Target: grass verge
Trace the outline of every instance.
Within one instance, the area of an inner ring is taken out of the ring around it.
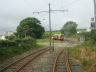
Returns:
[[[26,38],[22,39],[10,40],[0,40],[0,60],[1,62],[7,59],[16,55],[21,54],[27,51],[40,48],[44,47],[45,46],[36,44],[36,40],[31,38]]]
[[[75,47],[70,48],[66,48],[67,51],[69,52],[70,56],[77,60],[77,61],[81,63],[82,67],[88,72],[96,72],[96,44],[94,44],[94,41],[88,41],[80,45],[75,46]]]
[[[42,39],[37,39],[37,42],[49,42],[49,38],[44,38]]]
[[[7,47],[0,48],[0,60],[1,62],[11,57],[21,54],[30,50],[35,50],[36,49],[46,47],[43,45],[42,45],[37,44],[33,45],[29,48],[20,47],[18,48],[17,46],[13,47],[15,46]]]

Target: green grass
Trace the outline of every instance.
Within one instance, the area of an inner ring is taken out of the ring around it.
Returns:
[[[86,41],[86,42],[80,45],[75,46],[73,47],[65,48],[65,50],[69,51],[70,55],[75,58],[78,58],[80,55],[80,50],[83,49],[89,50],[90,52],[94,52],[92,51],[96,52],[96,44],[93,44],[93,41],[89,40],[91,41]]]
[[[58,31],[53,31],[52,33],[54,34],[58,34],[62,32]],[[45,34],[50,34],[50,32],[45,32]]]
[[[79,50],[80,48],[79,44],[78,46],[72,47],[68,47],[64,49],[67,50],[69,52],[70,56],[76,59],[78,59],[78,58],[80,54]]]
[[[46,46],[38,44],[36,44],[34,48],[34,49],[46,47]]]
[[[65,50],[67,50],[69,52],[70,56],[77,60],[79,60],[83,68],[84,68],[87,72],[89,68],[95,63],[96,63],[96,58],[94,58],[94,54],[92,59],[92,57],[91,53],[92,55],[94,51],[96,54],[96,43],[95,45],[94,41],[90,40],[91,41],[86,41],[86,42],[80,45],[78,45],[74,47],[65,48]],[[84,53],[82,58],[82,51],[83,49],[83,53]],[[91,72],[92,72],[92,71],[91,70]]]
[[[27,51],[36,49],[46,47],[43,45],[42,45],[37,44],[33,45],[29,48],[21,47],[18,48],[18,46],[13,47],[15,46],[7,47],[0,48],[0,61],[2,61],[11,57],[15,56],[19,54],[21,54]]]
[[[77,29],[78,32],[86,32],[86,29]]]
[[[14,56],[25,52],[31,50],[41,48],[45,46],[36,44],[36,40],[31,38],[25,38],[23,39],[9,40],[0,40],[0,61],[2,61],[9,58]]]
[[[49,40],[49,38],[45,38],[41,39],[37,39],[37,42],[48,42]]]

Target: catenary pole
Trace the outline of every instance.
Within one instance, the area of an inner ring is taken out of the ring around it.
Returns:
[[[52,51],[54,51],[54,46],[52,47],[52,40],[51,37],[52,37],[52,28],[51,28],[51,12],[65,12],[65,11],[68,11],[66,8],[65,10],[51,10],[51,4],[49,3],[49,10],[48,11],[38,11],[38,12],[33,12],[34,15],[35,13],[40,14],[40,13],[49,13],[49,31],[50,32],[49,35],[51,36],[49,37],[50,46],[49,47],[50,47],[50,54]],[[55,45],[53,44],[53,45]]]
[[[49,39],[50,45],[50,52],[53,50],[51,49],[52,47],[52,38],[51,40],[52,35],[51,24],[51,13],[50,2],[49,5],[49,25],[50,37],[50,41]]]
[[[94,0],[94,16],[95,26],[96,28],[96,0]]]

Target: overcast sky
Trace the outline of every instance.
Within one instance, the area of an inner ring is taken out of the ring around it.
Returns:
[[[35,11],[48,11],[48,5],[49,1],[51,4],[51,8],[52,10],[56,9],[54,10],[59,10],[68,9],[68,12],[52,12],[51,16],[52,18],[52,29],[55,30],[61,29],[61,28],[64,24],[65,23],[68,21],[73,21],[77,22],[78,26],[78,28],[89,28],[90,26],[90,21],[92,16],[93,18],[94,14],[94,9],[93,0],[0,0],[0,34],[2,34],[6,31],[15,31],[17,26],[18,26],[20,21],[25,18],[28,17],[35,17],[39,19],[40,21],[41,19],[42,25],[46,28],[44,29],[48,30],[48,13],[34,14],[32,13]]]

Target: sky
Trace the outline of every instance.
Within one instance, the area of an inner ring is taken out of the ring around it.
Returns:
[[[64,24],[68,21],[73,21],[77,23],[78,24],[78,28],[89,28],[90,26],[91,18],[94,17],[94,5],[93,0],[0,0],[0,35],[7,31],[14,31],[12,32],[16,31],[16,28],[19,24],[22,19],[29,17],[35,17],[41,21],[42,25],[47,30],[49,30],[48,15],[48,13],[44,13],[36,14],[35,12],[35,14],[32,12],[43,11],[48,11],[48,5],[50,2],[51,6],[51,10],[68,10],[64,12],[58,11],[60,12],[51,12],[51,18],[52,30],[57,30],[61,29]]]

